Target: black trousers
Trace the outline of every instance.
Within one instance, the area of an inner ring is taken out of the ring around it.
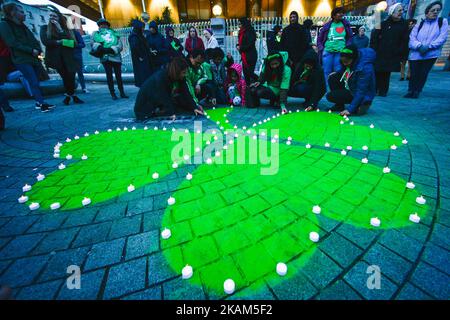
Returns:
[[[389,90],[390,80],[391,73],[389,72],[376,72],[375,77],[376,75],[376,92],[381,95],[385,95],[387,94]]]
[[[270,100],[270,104],[273,106],[275,102],[279,99],[271,89],[262,85],[259,86],[255,88],[250,88],[250,93],[253,106],[254,107],[259,107],[260,105],[260,100],[261,98]]]
[[[341,74],[336,73],[329,75],[328,82],[330,90],[326,96],[327,100],[338,105],[343,105],[351,103],[353,99],[353,95],[349,90],[345,88],[345,84],[340,81]]]
[[[120,93],[124,93],[123,81],[122,78],[121,63],[120,63],[108,61],[103,63],[102,62],[103,68],[104,67],[107,79],[108,86],[111,94],[115,94],[115,91],[113,77],[113,70],[114,72],[118,88]]]
[[[74,72],[69,72],[66,66],[62,65],[61,67],[57,69],[58,74],[61,76],[66,93],[67,94],[71,96],[74,95],[76,86],[75,77],[76,73]]]
[[[409,63],[410,63],[411,75],[408,88],[408,92],[418,92],[418,93],[422,92],[424,86],[427,80],[428,75],[432,68],[436,60],[436,58],[432,59],[420,60],[410,60]]]
[[[200,85],[201,89],[201,96],[204,97],[208,97],[211,99],[215,99],[216,97],[217,91],[217,87],[215,83],[211,80],[209,80],[204,83],[205,84]]]

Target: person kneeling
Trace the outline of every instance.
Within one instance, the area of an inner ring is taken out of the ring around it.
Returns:
[[[178,57],[172,60],[169,64],[156,72],[144,82],[138,93],[134,109],[137,120],[144,120],[151,117],[167,115],[171,116],[172,120],[176,120],[176,114],[183,111],[188,112],[192,112],[196,115],[204,115],[202,107],[195,103],[190,94],[186,82],[186,77],[189,65],[184,58]]]
[[[366,113],[370,107],[375,95],[375,78],[373,65],[376,55],[374,50],[370,48],[358,49],[353,45],[347,47],[341,52],[340,61],[343,68],[338,72],[332,73],[328,78],[328,82],[330,90],[326,97],[328,101],[335,103],[335,106],[330,109],[332,111],[340,111],[340,115],[347,116],[351,114],[362,115]],[[349,106],[345,107],[346,103]]]
[[[249,87],[252,100],[252,107],[260,107],[260,98],[270,99],[270,106],[281,107],[282,113],[286,113],[287,111],[286,107],[288,90],[289,90],[291,74],[291,69],[286,63],[288,59],[288,53],[283,51],[270,55],[266,58],[260,74],[259,81],[252,83]]]
[[[319,102],[326,92],[326,87],[323,69],[318,62],[318,54],[312,49],[305,53],[305,55],[293,74],[293,83],[289,92],[289,96],[302,98],[306,99],[303,104],[305,111],[312,111],[317,109]]]

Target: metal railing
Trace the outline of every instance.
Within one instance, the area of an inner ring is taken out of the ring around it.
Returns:
[[[267,47],[266,40],[268,35],[272,30],[275,25],[287,26],[289,22],[288,18],[276,17],[268,18],[254,18],[250,19],[257,35],[256,46],[258,54],[258,61],[255,70],[259,70],[262,60],[267,56]],[[223,49],[225,53],[230,52],[235,61],[240,61],[240,55],[236,48],[239,28],[238,23],[238,19],[226,19],[226,31]],[[159,30],[165,37],[165,28],[169,26],[174,29],[175,36],[180,40],[183,45],[188,33],[189,27],[194,26],[197,30],[199,36],[203,38],[203,31],[211,26],[210,21],[189,23],[160,25]],[[122,68],[123,72],[131,72],[133,71],[129,46],[128,41],[128,37],[131,32],[131,28],[121,28],[116,30],[120,36],[124,48],[122,52]],[[85,42],[88,44],[83,51],[84,67],[85,72],[92,73],[104,72],[103,68],[98,59],[89,55],[90,45],[91,40],[90,36],[85,36]],[[345,17],[352,25],[359,26],[363,25],[369,28],[370,24],[370,17],[362,16],[350,16]],[[307,19],[311,19],[314,23],[314,27],[319,31],[322,25],[331,19],[328,17],[301,17],[299,22],[302,23]]]

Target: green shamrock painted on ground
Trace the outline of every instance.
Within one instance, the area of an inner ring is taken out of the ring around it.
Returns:
[[[400,148],[406,142],[399,135],[366,126],[356,125],[349,119],[322,112],[299,112],[263,119],[238,132],[241,136],[251,129],[279,129],[279,137],[259,136],[255,140],[276,144],[279,151],[279,169],[275,175],[261,175],[260,164],[218,164],[237,149],[230,131],[238,127],[232,125],[229,119],[233,108],[219,108],[208,112],[207,118],[216,123],[226,135],[227,148],[211,155],[211,161],[197,166],[190,177],[182,182],[172,196],[177,201],[166,208],[161,229],[170,228],[171,238],[161,240],[161,247],[170,267],[178,275],[186,265],[192,266],[195,274],[188,281],[192,284],[202,286],[208,293],[223,296],[225,279],[233,279],[237,290],[249,286],[257,290],[266,280],[280,282],[294,275],[310,258],[319,244],[309,239],[312,231],[322,236],[317,212],[313,214],[313,207],[320,207],[320,215],[363,228],[376,228],[370,224],[372,217],[382,221],[378,229],[407,227],[413,224],[409,218],[413,212],[424,218],[428,206],[415,203],[420,192],[406,187],[406,181],[392,173],[385,173],[382,168],[345,154],[351,149],[366,150],[383,150]],[[64,144],[60,149],[60,158],[70,155],[77,160],[61,170],[57,170],[33,186],[27,203],[38,202],[41,208],[48,209],[52,203],[59,202],[63,211],[81,207],[84,197],[90,198],[93,204],[112,199],[130,191],[137,192],[173,173],[201,151],[192,144],[190,151],[173,159],[172,152],[179,141],[171,141],[171,130],[147,128],[96,133]],[[215,140],[215,132],[202,135],[202,149]],[[275,270],[279,262],[287,264],[288,270],[286,277],[279,276]],[[249,131],[249,141],[255,132]],[[202,133],[193,133],[194,139]],[[83,155],[87,156],[87,160],[80,160]]]

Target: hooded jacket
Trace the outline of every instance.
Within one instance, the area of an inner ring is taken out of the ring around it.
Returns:
[[[333,20],[331,20],[325,24],[320,31],[317,40],[317,45],[319,57],[319,61],[321,62],[322,57],[325,46],[325,42],[326,42],[328,38],[328,34],[330,30]],[[342,19],[342,22],[344,26],[346,34],[346,46],[348,46],[352,44],[353,32],[350,24],[347,19]]]
[[[195,29],[195,36],[196,42],[195,40],[195,45],[194,47],[193,38],[192,38],[188,35],[185,41],[185,49],[188,53],[189,54],[194,50],[196,49],[205,50],[205,47],[203,42],[201,38],[199,36],[198,38],[197,29]]]
[[[58,44],[57,40],[69,39],[70,35],[69,34],[61,33],[54,36],[53,35],[49,37],[47,32],[48,30],[48,24],[41,27],[40,33],[40,37],[42,42],[46,48],[45,57],[46,66],[54,69],[59,70],[65,68],[70,72],[76,72],[78,68],[78,63],[75,59],[74,54],[74,46],[72,47],[65,46],[62,44]],[[74,44],[75,46],[76,42],[75,40]]]
[[[310,48],[311,40],[311,36],[309,31],[304,27],[298,23],[298,14],[297,17],[297,22],[293,24],[289,24],[285,29],[284,27],[281,40],[281,50],[288,52],[289,58],[294,65],[301,61],[302,58],[306,51]]]
[[[156,50],[156,55],[153,56],[152,62],[154,67],[158,68],[168,62],[168,49],[166,46],[166,42],[163,36],[159,33],[157,24],[154,20],[149,23],[149,28],[154,28],[156,31],[156,33],[146,32],[145,36],[148,42],[150,50]]]
[[[371,48],[358,49],[358,57],[357,59],[350,68],[352,73],[348,81],[348,87],[353,96],[353,100],[347,108],[348,112],[354,113],[361,104],[368,102],[372,102],[375,96],[375,81],[374,64],[377,53]],[[345,72],[345,68],[342,68],[339,72],[340,76]]]
[[[143,34],[142,29],[145,24],[139,21],[135,21],[133,24],[133,29],[131,33],[128,38],[130,49],[133,67],[134,77],[136,87],[140,87],[147,79],[151,75],[152,71],[151,58],[150,50],[146,39]]]
[[[0,37],[8,47],[11,52],[11,58],[14,64],[25,64],[40,65],[38,58],[33,56],[33,49],[42,52],[41,46],[39,42],[25,24],[19,25],[8,19],[5,19],[0,22]]]
[[[183,49],[184,49],[179,39],[175,37],[172,37],[169,35],[170,31],[174,31],[175,30],[171,27],[166,27],[165,32],[166,36],[165,39],[165,45],[168,51],[168,56],[170,61],[172,59],[175,57],[179,57],[183,56]]]
[[[227,74],[227,78],[225,82],[225,86],[227,89],[230,84],[234,84],[235,87],[238,91],[241,98],[241,103],[244,107],[245,105],[246,83],[242,76],[242,68],[241,64],[233,63],[228,70]],[[233,70],[237,73],[238,77],[237,83],[233,83],[231,79],[231,70]],[[227,98],[229,103],[232,104],[233,102],[231,98],[230,98],[228,94],[228,89],[227,92]]]
[[[269,61],[266,57],[260,75],[260,84],[269,88],[278,96],[280,95],[280,91],[285,90],[289,90],[291,77],[291,72],[292,74],[291,68],[287,65],[288,57],[288,52],[282,51],[277,54],[281,56],[284,67],[283,72],[281,79],[265,79],[264,76],[265,70],[268,66]]]
[[[439,29],[438,17],[434,20],[425,19],[423,23],[422,27],[419,32],[420,22],[416,24],[411,33],[409,39],[409,45],[410,51],[409,56],[409,60],[421,60],[437,58],[440,56],[442,48],[446,41],[448,34],[448,19],[443,19],[441,27]],[[425,45],[429,47],[429,49],[423,56],[418,50],[421,45]]]
[[[381,28],[373,30],[370,41],[370,47],[374,49],[376,52],[375,70],[381,72],[396,72],[400,71],[400,62],[407,59],[408,51],[408,26],[405,20],[403,19],[396,21],[390,17],[381,23]]]
[[[292,76],[292,87],[293,87],[302,82],[301,76],[305,70],[304,66],[306,62],[313,65],[313,67],[307,76],[303,80],[311,87],[312,93],[309,103],[316,108],[319,102],[326,92],[326,84],[323,70],[319,63],[317,53],[311,49],[306,52],[301,62],[298,66],[294,72]]]
[[[170,80],[168,74],[167,66],[156,72],[145,81],[138,93],[134,108],[135,115],[139,121],[152,116],[157,108],[164,109],[167,115],[172,115],[176,113],[177,107],[174,97],[174,85],[175,83]],[[178,94],[182,95],[185,105],[194,110],[196,105],[190,95],[187,86],[186,81],[178,81]]]
[[[194,101],[198,104],[198,99],[195,93],[195,88],[197,85],[201,85],[206,83],[206,81],[212,80],[211,66],[206,62],[202,63],[199,67],[195,68],[191,63],[189,59],[188,60],[189,66],[188,71],[186,77],[186,82],[190,93]]]

